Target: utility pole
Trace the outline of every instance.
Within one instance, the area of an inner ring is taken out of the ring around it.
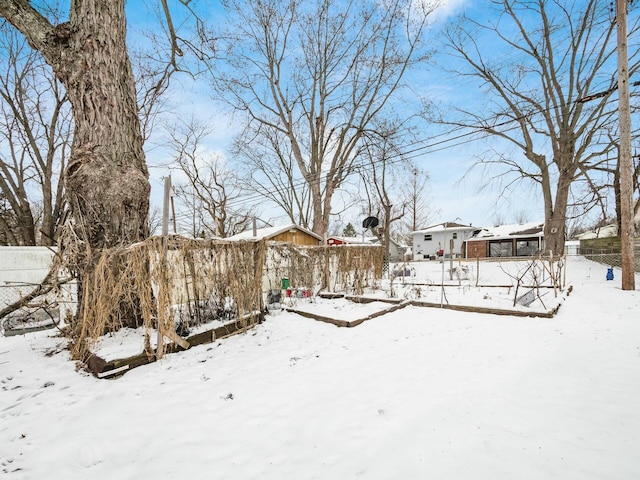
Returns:
[[[162,278],[160,286],[161,298],[167,283],[167,274],[166,276],[167,266],[168,236],[169,224],[169,208],[171,193],[171,179],[170,175],[164,178],[163,214],[162,227],[162,235],[161,270]],[[158,314],[156,357],[158,360],[162,358],[165,352],[164,337],[166,326],[163,321],[165,319],[165,315]]]
[[[633,188],[632,184],[633,170],[631,155],[631,135],[628,61],[627,34],[627,0],[616,0],[617,45],[618,61],[618,82],[620,135],[618,169],[619,167],[621,205],[620,234],[621,242],[622,290],[635,290],[634,228],[633,223],[632,203]]]
[[[170,175],[164,178],[163,212],[162,223],[163,252],[166,251],[166,247],[169,227],[169,220],[170,214],[169,208],[171,196],[171,177]]]

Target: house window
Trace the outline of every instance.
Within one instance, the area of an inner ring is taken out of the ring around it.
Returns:
[[[509,257],[513,256],[513,244],[511,240],[505,241],[498,241],[490,242],[489,247],[489,257]]]
[[[518,240],[516,243],[516,256],[532,256],[538,253],[538,239],[527,239],[525,240]]]
[[[432,235],[430,234],[425,234],[424,237],[424,241],[431,241],[432,239]]]
[[[457,239],[457,232],[453,232],[452,234],[452,238],[455,239]]]

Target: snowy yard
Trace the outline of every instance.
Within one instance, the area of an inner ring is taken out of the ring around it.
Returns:
[[[573,291],[552,319],[489,315],[410,306],[351,328],[340,328],[283,311],[246,333],[166,357],[159,362],[138,368],[115,380],[100,380],[75,369],[54,330],[0,339],[0,471],[6,479],[183,479],[419,479],[640,479],[640,292],[621,292],[618,269],[614,281],[605,281],[607,267],[576,257],[569,257],[566,274]],[[446,288],[449,303],[462,294],[470,304],[510,304],[514,292],[496,287],[487,299],[485,291],[475,296],[475,280]],[[346,319],[366,316],[378,304],[308,303],[307,308]],[[415,265],[415,273],[406,283],[439,283],[441,264],[426,262]],[[439,303],[441,288],[421,285],[420,298]],[[481,267],[480,283],[505,282]],[[415,285],[404,286],[398,297],[415,295]]]

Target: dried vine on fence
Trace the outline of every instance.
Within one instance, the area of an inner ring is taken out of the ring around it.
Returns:
[[[174,336],[177,324],[187,332],[191,328],[215,319],[251,323],[261,310],[261,282],[265,251],[264,242],[227,242],[170,238],[165,255],[161,237],[152,237],[143,242],[124,248],[113,248],[102,252],[94,269],[86,273],[82,283],[82,305],[79,311],[81,315],[74,323],[71,332],[73,357],[83,359],[99,336],[126,326],[142,326],[144,330],[144,349],[152,356],[150,330],[157,329],[160,349],[164,338]]]
[[[342,291],[358,295],[362,295],[367,288],[374,287],[377,279],[381,278],[384,259],[384,248],[376,246],[308,246],[302,247],[289,244],[273,244],[268,247],[264,284],[270,289],[280,289],[280,282],[282,278],[287,278],[293,287],[308,288],[317,293],[322,290],[337,291]]]

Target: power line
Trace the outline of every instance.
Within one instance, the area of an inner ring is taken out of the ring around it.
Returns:
[[[368,170],[374,168],[377,164],[385,162],[387,166],[391,166],[406,161],[420,157],[425,154],[424,151],[436,147],[440,147],[434,150],[429,150],[428,154],[445,150],[469,143],[466,139],[470,137],[477,136],[473,141],[483,140],[493,135],[490,131],[510,124],[522,120],[530,115],[522,115],[522,116],[496,123],[489,126],[484,125],[470,126],[458,125],[450,131],[436,135],[429,140],[436,139],[444,136],[449,135],[453,132],[463,130],[472,130],[461,134],[441,140],[426,144],[416,148],[396,153],[379,160],[364,160],[361,162],[354,162],[350,169],[354,171],[361,169]],[[227,205],[236,206],[252,201],[258,201],[265,198],[265,195],[257,192],[235,199]],[[304,187],[307,183],[305,179],[300,179],[291,185],[291,188]],[[319,177],[322,182],[328,178],[328,172]],[[428,140],[422,140],[414,142],[408,145],[415,145],[426,142]],[[517,125],[506,130],[506,132],[519,128]],[[448,143],[456,141],[456,143],[450,144]]]
[[[445,150],[469,143],[469,141],[479,141],[494,135],[491,131],[528,118],[532,114],[523,114],[523,115],[490,125],[483,124],[473,125],[457,125],[452,129],[429,138],[415,141],[404,145],[409,146],[419,145],[415,148],[401,151],[388,156],[383,159],[358,162],[354,161],[350,168],[352,170],[375,168],[378,163],[386,162],[387,166],[417,158],[429,153],[433,153]],[[246,203],[260,201],[266,197],[263,193],[257,192],[240,196],[229,202],[228,206],[239,206]],[[595,99],[604,97],[614,91],[617,87],[608,90],[574,100],[573,104],[585,103]],[[307,186],[307,181],[302,178],[287,187],[295,189]],[[324,181],[328,178],[329,172],[320,176],[320,181]],[[461,130],[468,130],[463,133],[452,137],[449,135]],[[547,113],[553,109],[549,107],[536,113]],[[181,214],[176,217],[186,218],[193,216],[190,214]],[[504,131],[506,132],[517,129],[518,124]],[[633,82],[632,86],[639,86],[640,82]],[[433,141],[444,136],[448,137],[441,140]]]
[[[401,152],[388,156],[384,159],[376,160],[362,160],[351,165],[350,170],[356,171],[359,169],[368,170],[374,168],[378,163],[386,162],[386,166],[391,166],[401,162],[407,161],[424,155],[424,150],[439,146],[439,149],[428,152],[431,153],[448,149],[468,143],[468,141],[462,141],[477,134],[482,137],[474,139],[475,141],[490,137],[493,134],[485,130],[487,129],[496,128],[518,120],[519,119],[513,119],[482,129],[486,131],[471,131],[442,140],[427,144],[411,150]],[[257,192],[241,196],[227,202],[228,206],[232,207],[255,201],[259,201],[264,199],[266,195]],[[298,188],[306,186],[307,183],[305,179],[300,179],[293,183],[290,188]],[[193,215],[189,213],[177,214],[177,218],[184,219]],[[319,177],[322,182],[328,178],[328,172]],[[458,126],[451,131],[456,131],[468,128],[463,126]],[[451,133],[448,132],[437,135],[431,138],[438,138]],[[456,143],[447,146],[447,144],[456,140]],[[414,144],[423,143],[424,141],[412,143]],[[514,127],[508,130],[512,130],[518,127]]]
[[[617,90],[619,85],[616,85],[611,88],[607,90],[590,95],[581,98],[575,101],[577,103],[585,103],[596,99],[601,98]],[[640,80],[635,82],[631,82],[629,86],[636,86],[640,85]]]

